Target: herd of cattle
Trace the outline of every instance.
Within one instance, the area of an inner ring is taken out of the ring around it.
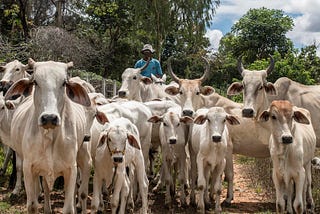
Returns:
[[[205,213],[206,204],[214,203],[214,210],[219,214],[222,210],[220,201],[223,173],[227,183],[227,195],[222,204],[230,205],[233,199],[233,154],[240,154],[252,157],[271,157],[273,168],[272,176],[276,191],[276,212],[302,213],[315,211],[311,188],[311,163],[320,164],[320,159],[313,158],[316,147],[320,147],[320,86],[306,86],[283,77],[272,83],[267,81],[267,77],[274,68],[274,62],[272,58],[267,70],[253,71],[246,70],[239,59],[238,68],[243,78],[242,82],[232,83],[228,90],[228,96],[243,92],[243,103],[237,103],[216,93],[213,87],[201,85],[209,75],[209,62],[205,59],[206,66],[203,76],[198,79],[181,79],[174,74],[171,66],[172,60],[168,60],[168,71],[173,81],[166,85],[166,74],[161,78],[148,78],[139,74],[144,68],[127,68],[122,75],[122,84],[117,97],[108,99],[95,91],[93,86],[78,77],[68,78],[68,70],[74,64],[49,61],[39,63],[29,58],[27,66],[16,60],[0,67],[0,71],[4,74],[0,84],[2,95],[0,99],[0,135],[2,143],[16,152],[17,180],[12,194],[19,194],[22,187],[22,172],[27,196],[27,213],[38,213],[38,197],[43,190],[44,196],[44,213],[51,213],[50,192],[57,177],[64,176],[64,202],[63,213],[75,213],[78,206],[86,214],[89,181],[92,166],[94,170],[91,212],[104,211],[103,193],[109,193],[112,213],[125,213],[127,209],[133,209],[137,201],[141,202],[141,213],[148,213],[148,176],[154,175],[154,160],[151,151],[161,148],[161,163],[157,184],[152,191],[158,192],[165,185],[165,205],[170,206],[174,201],[177,185],[182,205],[187,205],[186,192],[190,186],[190,205],[196,205],[201,213]]]

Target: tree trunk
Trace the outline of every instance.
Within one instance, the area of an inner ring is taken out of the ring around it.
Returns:
[[[58,0],[56,3],[56,26],[62,28],[63,26],[63,8],[64,0]]]
[[[21,22],[23,29],[23,35],[25,42],[29,37],[30,39],[29,35],[29,31],[27,22],[26,13],[28,2],[28,0],[19,0],[20,8],[19,14]]]

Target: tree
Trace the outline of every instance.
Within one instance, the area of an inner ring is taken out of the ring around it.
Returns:
[[[234,24],[231,29],[231,33],[227,35],[227,42],[232,43],[229,45],[225,44],[236,58],[243,54],[245,60],[249,63],[253,62],[257,59],[267,58],[269,54],[273,54],[276,50],[280,53],[282,57],[284,56],[293,49],[293,43],[286,37],[286,33],[293,28],[293,19],[290,17],[284,14],[283,10],[269,9],[263,7],[258,9],[251,9]]]

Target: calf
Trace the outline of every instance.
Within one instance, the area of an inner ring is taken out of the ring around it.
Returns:
[[[144,161],[139,138],[139,133],[137,127],[127,119],[122,117],[112,121],[108,124],[106,124],[107,128],[101,132],[98,145],[96,150],[95,163],[95,168],[93,197],[91,206],[92,212],[95,212],[103,207],[102,201],[100,201],[101,191],[104,181],[108,187],[113,183],[114,187],[111,202],[112,213],[116,213],[120,199],[119,195],[121,191],[121,203],[119,213],[125,213],[125,208],[127,199],[129,192],[129,188],[131,180],[129,180],[126,170],[126,166],[130,168],[131,173],[134,168],[134,176],[136,176],[139,185],[142,202],[142,213],[147,213],[148,182],[147,177],[145,172]]]
[[[295,107],[288,101],[278,100],[280,101],[273,101],[268,110],[266,110],[260,115],[259,120],[263,121],[267,121],[270,123],[271,135],[269,143],[270,153],[273,165],[273,172],[272,176],[276,191],[276,206],[277,212],[285,212],[292,213],[292,200],[295,213],[303,213],[306,211],[306,207],[312,211],[314,205],[311,190],[311,160],[314,154],[316,143],[316,137],[310,121],[310,113],[305,109]]]
[[[215,212],[221,212],[220,198],[222,183],[221,179],[226,163],[227,148],[230,141],[227,127],[225,123],[227,121],[232,125],[240,124],[237,118],[226,113],[224,109],[220,107],[213,107],[209,109],[199,109],[196,113],[192,130],[192,135],[191,142],[193,151],[197,154],[196,158],[196,162],[198,174],[198,187],[200,190],[199,201],[198,205],[201,213],[205,213],[205,206],[204,201],[208,202],[208,195],[203,193],[207,192],[210,177],[211,175],[211,184],[213,188],[212,197],[215,193]],[[194,183],[195,173],[194,168],[191,168],[193,176],[192,182]],[[194,185],[192,191],[194,195]]]
[[[181,117],[181,107],[176,104],[176,106],[169,108],[167,112],[161,116],[154,115],[147,121],[155,123],[161,123],[159,129],[159,134],[161,143],[162,153],[162,177],[164,177],[166,188],[165,204],[167,205],[171,204],[172,200],[171,195],[175,195],[175,186],[176,182],[173,177],[173,173],[177,173],[179,174],[178,178],[181,189],[181,202],[184,206],[186,203],[185,192],[185,188],[187,185],[187,170],[188,168],[186,164],[187,156],[185,148],[186,146],[186,128],[183,124],[189,124],[193,122],[192,118],[188,116]]]

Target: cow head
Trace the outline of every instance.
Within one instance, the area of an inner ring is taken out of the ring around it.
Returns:
[[[50,61],[44,62],[36,62],[29,58],[28,65],[29,67],[33,68],[34,72],[31,77],[22,79],[13,84],[6,94],[5,99],[9,100],[21,95],[28,96],[33,92],[33,103],[38,119],[38,125],[39,125],[46,129],[53,128],[61,124],[61,117],[62,109],[64,108],[67,97],[74,102],[87,107],[91,107],[91,101],[85,89],[78,83],[69,81],[67,77],[67,69],[73,66],[73,63],[63,63]]]
[[[126,98],[130,100],[133,100],[142,101],[142,99],[140,93],[141,88],[141,84],[151,84],[152,82],[151,78],[147,77],[141,75],[141,73],[148,65],[150,61],[150,57],[147,62],[143,67],[139,68],[127,68],[122,74],[122,83],[120,88],[118,92],[118,96],[121,98]]]
[[[306,115],[309,113],[304,109],[298,108],[293,106],[289,101],[285,100],[274,100],[271,104],[268,110],[263,111],[259,117],[259,121],[264,122],[269,121],[271,122],[272,130],[273,137],[275,138],[277,143],[287,144],[291,144],[293,142],[292,129],[292,124],[293,120],[299,123],[306,124],[310,124],[310,121]]]
[[[193,123],[193,119],[192,118],[188,116],[184,116],[180,117],[180,114],[170,111],[167,112],[161,116],[155,115],[148,119],[148,122],[157,123],[161,123],[161,131],[160,135],[165,138],[165,141],[169,144],[175,144],[180,141],[181,142],[179,139],[180,137],[183,141],[185,136],[183,132],[182,125],[183,124],[189,124]]]
[[[0,66],[0,72],[3,72],[3,76],[0,82],[0,91],[3,91],[4,96],[5,94],[12,84],[20,79],[24,78],[29,76],[28,72],[27,74],[28,65],[25,65],[20,62],[21,61],[15,60],[11,62],[10,62],[3,66]]]
[[[194,120],[194,123],[200,125],[205,124],[203,123],[207,122],[206,128],[208,132],[211,139],[211,142],[217,143],[221,142],[223,134],[224,131],[226,126],[225,122],[227,121],[230,125],[237,125],[241,123],[239,121],[235,116],[227,114],[223,108],[221,107],[213,107],[206,111],[202,111],[202,109],[199,110],[201,111],[196,113],[198,114]]]
[[[238,69],[241,74],[243,78],[242,82],[236,82],[231,84],[228,89],[227,94],[232,95],[238,94],[243,91],[243,98],[244,106],[242,112],[243,117],[247,117],[250,118],[255,117],[261,113],[265,109],[268,107],[268,102],[267,95],[276,95],[276,89],[272,83],[266,81],[266,77],[270,74],[274,67],[274,60],[270,55],[271,61],[269,66],[266,70],[252,71],[244,69],[243,65],[240,57],[238,60]]]
[[[98,147],[105,145],[115,165],[121,164],[124,160],[124,157],[126,152],[127,142],[132,146],[140,150],[140,147],[137,139],[134,135],[129,132],[124,128],[120,126],[113,126],[111,123],[110,126],[104,131],[100,134],[100,136],[99,140]]]
[[[188,116],[192,117],[195,111],[202,106],[202,99],[201,95],[207,96],[211,94],[215,91],[212,87],[208,86],[201,86],[202,84],[209,75],[210,67],[208,60],[206,58],[202,58],[206,61],[206,68],[202,77],[198,79],[181,79],[176,76],[172,70],[171,64],[172,56],[168,60],[168,70],[171,76],[172,80],[178,83],[178,87],[173,85],[169,86],[164,91],[170,95],[179,95],[180,104],[182,108],[182,112],[184,116]]]

